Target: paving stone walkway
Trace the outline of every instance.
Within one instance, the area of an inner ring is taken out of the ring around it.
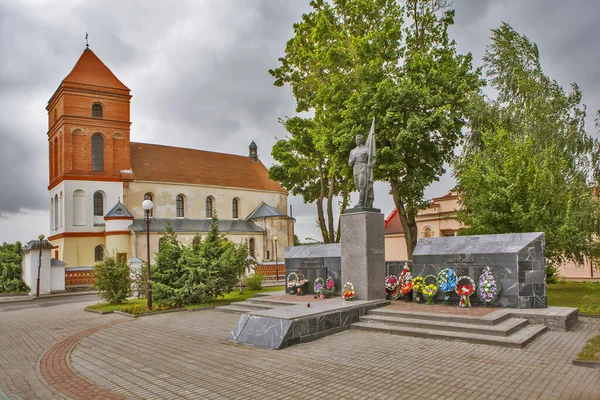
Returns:
[[[239,316],[212,311],[173,313],[141,318],[134,320],[116,315],[98,315],[81,311],[85,303],[71,303],[42,308],[33,308],[0,313],[0,399],[106,398],[121,397],[153,399],[311,399],[317,397],[360,399],[416,398],[423,399],[483,398],[488,399],[600,399],[600,370],[574,366],[570,363],[586,340],[600,331],[600,319],[582,319],[573,332],[547,332],[524,350],[517,350],[453,342],[429,340],[358,331],[348,331],[279,351],[259,349],[231,343],[225,339]]]
[[[523,350],[396,336],[379,333],[347,331],[309,343],[295,346],[279,351],[266,350],[230,343],[226,339],[239,316],[210,310],[188,313],[174,313],[141,318],[104,329],[82,340],[75,347],[71,355],[73,368],[89,380],[113,391],[146,399],[309,399],[320,398],[379,399],[408,398],[431,399],[600,399],[600,370],[574,366],[571,362],[586,340],[600,331],[600,319],[581,319],[574,332],[547,332]]]
[[[83,307],[90,303],[72,303],[40,308],[31,308],[8,312],[0,312],[0,399],[51,399],[56,397],[41,378],[37,371],[42,355],[49,349],[61,341],[88,329],[124,318],[116,315],[101,315],[84,312]]]

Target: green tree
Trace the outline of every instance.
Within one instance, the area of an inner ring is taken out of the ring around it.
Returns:
[[[184,247],[179,263],[184,272],[184,286],[180,289],[176,289],[175,293],[181,298],[184,304],[209,302],[230,292],[234,286],[238,283],[240,274],[244,272],[246,265],[248,253],[246,244],[235,244],[219,233],[217,216],[213,216],[209,232],[203,240],[195,240],[193,245]]]
[[[174,303],[180,304],[181,300],[176,291],[184,286],[185,281],[184,274],[184,269],[179,263],[183,250],[171,225],[169,223],[167,230],[159,241],[159,250],[156,254],[154,263],[151,267],[152,287],[153,297],[157,302]],[[193,242],[197,242],[196,237]]]
[[[112,304],[118,304],[122,302],[132,295],[132,291],[129,265],[116,253],[105,255],[103,261],[97,263],[94,269],[94,274],[95,280],[94,287],[98,292],[98,296]]]
[[[573,83],[571,92],[567,94],[559,84],[545,75],[541,67],[537,45],[504,23],[492,33],[491,42],[486,50],[484,61],[490,83],[498,92],[498,98],[490,102],[481,98],[473,104],[471,120],[471,130],[464,145],[462,154],[454,164],[462,208],[457,217],[468,227],[464,233],[475,234],[528,232],[545,231],[550,271],[558,264],[568,260],[582,263],[585,256],[593,258],[598,248],[595,238],[598,233],[598,204],[589,185],[598,172],[596,161],[598,144],[585,130],[585,106],[581,104],[581,90]]]
[[[3,243],[0,247],[0,293],[17,292],[27,292],[29,289],[22,279],[22,266],[21,243],[17,242],[14,244]]]
[[[348,191],[353,189],[352,172],[346,163],[357,133],[367,133],[372,116],[376,118],[377,165],[374,179],[388,182],[404,228],[409,257],[417,241],[416,212],[425,204],[423,190],[444,172],[443,164],[450,160],[465,123],[464,115],[470,98],[481,87],[478,71],[473,71],[470,54],[460,56],[447,32],[455,14],[444,0],[407,0],[403,2],[392,0],[316,0],[311,2],[314,11],[303,16],[301,22],[294,25],[295,36],[288,42],[280,67],[269,72],[276,78],[275,85],[289,84],[296,99],[298,112],[315,111],[308,134],[316,155],[328,160],[327,177],[346,176]],[[299,150],[283,149],[291,159],[298,158]],[[308,166],[298,162],[300,168]]]
[[[317,215],[317,225],[321,232],[324,243],[330,243],[339,242],[339,227],[334,226],[334,212],[333,208],[334,196],[342,196],[342,210],[347,204],[349,197],[347,181],[340,171],[335,171],[332,167],[333,163],[330,157],[320,151],[317,146],[318,133],[313,119],[307,118],[295,117],[280,121],[285,127],[289,134],[287,138],[276,141],[271,153],[278,163],[272,166],[269,170],[270,177],[278,181],[290,192],[294,195],[301,195],[305,203],[316,203]],[[326,210],[323,209],[326,200]]]

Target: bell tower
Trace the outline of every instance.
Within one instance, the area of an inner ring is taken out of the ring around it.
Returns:
[[[46,109],[48,113],[49,167],[49,184],[52,188],[62,180],[84,179],[120,180],[121,176],[120,171],[130,170],[129,146],[130,136],[130,91],[87,46],[73,69],[62,82],[49,101]]]
[[[50,99],[46,108],[48,116],[49,175],[50,233],[49,239],[59,250],[59,258],[71,266],[94,266],[94,248],[101,255],[100,249],[105,249],[105,215],[123,198],[124,182],[133,178],[130,162],[130,91],[94,53],[87,45],[72,70],[62,81]]]

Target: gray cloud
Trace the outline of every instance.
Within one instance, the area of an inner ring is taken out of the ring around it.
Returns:
[[[44,108],[63,78],[68,74],[83,50],[85,32],[90,32],[90,47],[132,91],[132,140],[244,154],[250,141],[255,140],[259,146],[259,155],[266,166],[272,163],[270,147],[286,134],[276,118],[294,114],[295,103],[289,89],[275,88],[267,70],[278,66],[277,58],[283,55],[286,43],[293,33],[292,25],[309,9],[308,1],[271,0],[243,1],[163,1],[125,2],[117,0],[98,2],[65,1],[58,3],[34,3],[0,0],[0,177],[0,217],[0,232],[11,232],[13,226],[24,220],[18,210],[47,210],[47,116]],[[456,25],[451,32],[462,52],[472,51],[478,66],[492,28],[506,21],[539,45],[545,71],[564,86],[575,80],[580,86],[589,110],[600,109],[599,62],[596,38],[600,36],[600,5],[594,0],[567,2],[560,0],[456,0]],[[301,205],[301,198],[291,198],[298,222],[296,231],[301,238],[308,236],[318,238],[313,205]],[[387,215],[393,208],[386,184],[377,184],[377,204]],[[452,179],[447,175],[425,192],[430,197],[442,195],[452,186]],[[25,220],[32,228],[32,238],[47,229],[48,221],[39,217]],[[0,236],[0,240],[16,240],[8,236]]]

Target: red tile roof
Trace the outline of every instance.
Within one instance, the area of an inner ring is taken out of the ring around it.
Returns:
[[[400,234],[404,232],[400,219],[399,214],[395,207],[392,212],[386,219],[384,225],[384,234]]]
[[[74,83],[91,85],[119,89],[130,91],[93,52],[90,48],[86,48],[75,65],[72,70],[63,81],[66,83]]]
[[[275,191],[285,193],[285,189],[277,182],[269,178],[267,169],[260,161],[256,162],[246,156],[227,154],[208,151],[132,142],[130,146],[131,167],[136,180],[220,186]]]

